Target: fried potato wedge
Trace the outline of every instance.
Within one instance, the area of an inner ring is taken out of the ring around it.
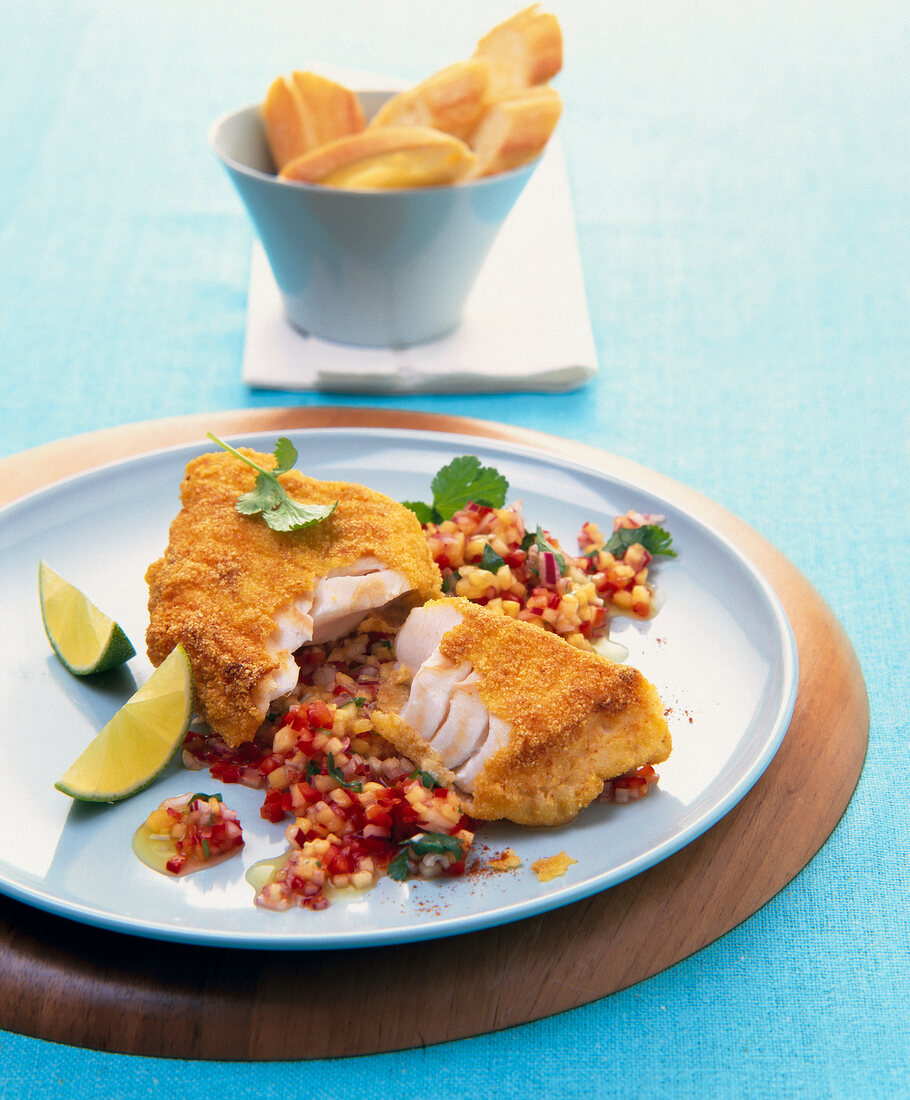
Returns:
[[[261,110],[267,139],[278,174],[285,179],[355,190],[397,189],[442,186],[502,172],[533,160],[543,149],[561,115],[561,100],[546,83],[561,70],[563,55],[562,33],[557,18],[534,4],[494,27],[479,40],[473,57],[449,65],[408,90],[391,96],[367,125],[359,98],[354,91],[310,71],[295,71],[272,82]]]
[[[288,163],[279,174],[285,179],[355,190],[374,190],[431,187],[451,184],[470,176],[476,165],[476,156],[466,144],[453,136],[427,127],[379,127],[326,144]]]
[[[486,176],[513,169],[533,159],[541,153],[551,136],[561,115],[562,106],[560,95],[548,85],[528,89],[523,93],[503,97],[489,105],[470,142],[477,156],[474,176]]]
[[[269,88],[262,110],[267,139],[276,167],[279,171],[290,161],[325,143],[360,132],[365,128],[365,118],[357,95],[346,87],[315,73],[307,71],[294,71],[289,77],[283,76],[275,80]]]
[[[461,61],[444,68],[416,86],[392,97],[379,110],[370,123],[370,128],[389,126],[422,126],[434,128],[466,140],[479,121],[485,107],[491,67],[486,59],[477,58],[467,61]]]
[[[554,77],[562,68],[562,36],[559,23],[555,15],[539,12],[539,4],[533,4],[495,27],[478,42],[474,57],[487,59],[491,65],[489,92],[493,96],[545,83]]]

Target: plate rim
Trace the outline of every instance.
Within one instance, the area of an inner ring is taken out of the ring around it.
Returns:
[[[685,503],[674,503],[671,494],[677,490],[693,494],[710,505],[715,502],[682,484],[639,463],[616,456],[622,466],[633,468],[613,473],[561,452],[544,450],[512,439],[424,427],[329,423],[278,428],[222,429],[222,437],[235,443],[283,435],[348,433],[371,440],[410,437],[468,447],[483,447],[604,479],[624,489],[662,498],[699,528],[743,569],[761,594],[780,642],[781,687],[770,733],[749,769],[709,810],[648,853],[626,862],[619,874],[606,873],[523,902],[497,905],[476,914],[419,921],[364,933],[349,931],[329,934],[285,933],[261,939],[258,935],[226,930],[215,931],[137,923],[134,918],[100,912],[86,905],[61,901],[45,890],[17,886],[0,873],[0,893],[60,916],[96,927],[154,940],[253,950],[327,950],[379,946],[441,939],[518,921],[571,904],[615,886],[665,861],[711,828],[743,799],[768,768],[784,739],[793,716],[799,677],[798,652],[793,630],[781,600],[764,574],[728,536]],[[86,468],[30,492],[0,507],[0,526],[40,498],[127,467],[149,463],[181,453],[189,458],[212,447],[204,437],[141,450]],[[633,479],[636,472],[658,479],[658,486],[641,485]],[[591,447],[606,460],[615,456]]]

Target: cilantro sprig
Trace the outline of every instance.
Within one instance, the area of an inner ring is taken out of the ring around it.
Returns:
[[[480,564],[481,568],[495,574],[505,563],[503,558],[493,550],[489,543],[485,543]]]
[[[431,484],[433,499],[431,505],[421,502],[404,501],[404,505],[414,512],[422,524],[429,522],[438,523],[450,518],[469,502],[496,508],[504,507],[509,481],[493,467],[484,467],[476,455],[465,455],[456,458],[438,471]]]
[[[446,854],[454,856],[456,860],[462,858],[465,852],[461,842],[458,838],[442,833],[422,833],[402,842],[400,851],[388,865],[388,876],[397,881],[406,881],[408,873],[408,863],[410,859],[418,859],[427,854]]]
[[[416,768],[409,777],[410,779],[418,778],[423,786],[430,790],[434,790],[437,785],[435,778],[429,773]]]
[[[617,557],[621,558],[629,547],[635,543],[639,543],[654,556],[676,557],[677,553],[672,547],[672,535],[666,530],[654,524],[650,524],[634,528],[621,528],[613,532],[611,537],[605,545],[603,549]]]
[[[340,769],[336,764],[332,753],[327,753],[327,774],[345,789],[358,793],[362,792],[362,783],[358,781],[347,781]]]
[[[326,760],[326,770],[323,774],[322,768],[315,758],[308,762],[305,772],[305,777],[307,781],[319,775],[326,774],[334,780],[343,788],[356,793],[362,793],[362,783],[358,781],[348,781],[336,763],[332,753],[328,753]]]
[[[253,491],[240,495],[234,507],[242,514],[250,516],[260,514],[271,529],[282,532],[297,531],[328,518],[337,506],[337,501],[327,505],[302,504],[292,499],[279,482],[279,475],[286,473],[295,465],[298,455],[295,446],[285,437],[279,438],[274,449],[276,465],[272,470],[265,469],[230,445],[224,442],[209,431],[208,438],[258,472]]]
[[[538,549],[541,553],[548,552],[553,554],[559,570],[561,574],[565,574],[566,570],[566,564],[565,557],[561,551],[548,540],[542,528],[538,526],[535,533],[535,543]]]

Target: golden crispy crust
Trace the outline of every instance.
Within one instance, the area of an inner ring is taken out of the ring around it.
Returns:
[[[577,863],[576,859],[570,858],[564,850],[556,855],[536,860],[531,864],[531,868],[540,882],[548,882],[565,874],[569,866]]]
[[[464,800],[469,813],[483,819],[507,818],[522,824],[553,825],[569,821],[600,793],[604,781],[639,766],[665,761],[671,750],[671,740],[658,692],[636,669],[615,663],[569,645],[560,638],[530,624],[492,613],[464,599],[455,600],[464,620],[444,635],[439,647],[442,654],[456,664],[467,660],[478,674],[480,698],[493,715],[511,723],[514,729],[508,743],[489,758],[479,773],[472,799]]]
[[[157,666],[178,642],[185,646],[193,668],[199,714],[233,746],[252,739],[263,717],[251,699],[254,686],[278,664],[265,643],[273,630],[276,611],[296,598],[312,592],[315,578],[369,555],[406,575],[414,588],[414,603],[439,595],[441,579],[417,519],[408,509],[382,494],[359,485],[342,482],[322,482],[293,471],[281,476],[282,487],[297,501],[319,504],[340,503],[327,520],[297,532],[274,532],[259,516],[245,517],[234,509],[238,497],[253,488],[256,472],[234,457],[222,452],[204,455],[189,462],[181,488],[182,510],[172,522],[166,554],[147,569],[150,620],[146,638],[150,661]],[[273,467],[275,457],[242,450],[262,466]]]

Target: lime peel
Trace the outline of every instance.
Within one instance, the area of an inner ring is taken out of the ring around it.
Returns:
[[[178,644],[152,674],[143,686],[127,701],[55,784],[56,789],[80,801],[111,802],[119,801],[147,787],[166,767],[181,746],[193,714],[193,681],[190,663],[184,648]]]

